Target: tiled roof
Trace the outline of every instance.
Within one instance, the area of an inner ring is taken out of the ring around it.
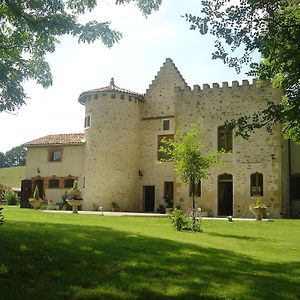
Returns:
[[[119,87],[115,85],[114,80],[114,78],[112,78],[110,82],[110,85],[105,87],[95,89],[86,91],[80,94],[78,101],[82,104],[84,104],[88,96],[96,94],[103,92],[115,92],[132,95],[133,96],[140,100],[142,100],[144,99],[144,95],[125,89]]]
[[[49,135],[30,141],[23,144],[24,147],[42,146],[53,145],[67,145],[82,144],[85,142],[83,133],[77,133],[73,134],[59,134]]]

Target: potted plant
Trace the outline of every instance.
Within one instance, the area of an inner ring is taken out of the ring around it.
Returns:
[[[42,200],[39,195],[39,190],[37,185],[36,184],[32,198],[29,198],[29,202],[31,206],[35,209],[36,209],[40,208],[42,201]]]
[[[73,207],[72,208],[73,213],[77,214],[78,212],[78,206],[80,206],[81,205],[83,200],[81,197],[81,191],[79,190],[77,181],[74,181],[73,186],[68,192],[67,194],[67,198],[66,202]]]
[[[169,214],[173,211],[173,201],[168,195],[165,197],[166,209],[166,213]]]
[[[112,212],[116,212],[120,211],[120,207],[119,206],[116,202],[112,202]]]
[[[257,221],[261,221],[264,216],[266,215],[267,209],[266,205],[263,204],[259,198],[257,198],[255,204],[250,206],[249,211],[254,214]]]

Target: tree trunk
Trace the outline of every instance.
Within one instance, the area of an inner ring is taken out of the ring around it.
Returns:
[[[191,178],[192,192],[192,225],[194,231],[195,229],[196,220],[195,213],[195,182],[194,178]]]

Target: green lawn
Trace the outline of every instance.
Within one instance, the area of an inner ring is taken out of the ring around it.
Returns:
[[[12,187],[21,187],[21,180],[25,179],[25,167],[23,166],[18,166],[20,167],[1,168],[0,169],[0,183],[11,186]]]
[[[221,221],[204,221],[204,233],[177,232],[172,229],[167,218],[112,217],[89,215],[57,214],[5,206],[4,213],[6,222],[0,229],[0,299],[127,299],[273,299],[299,299],[300,291],[300,220],[277,220],[273,222]]]

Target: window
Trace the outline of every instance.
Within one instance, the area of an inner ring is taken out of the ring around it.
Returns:
[[[125,95],[123,94],[121,94],[120,97],[121,100],[124,100],[125,99]]]
[[[171,135],[159,135],[158,138],[158,152],[157,156],[159,161],[160,161],[164,159],[169,159],[170,157],[169,155],[160,151],[160,149],[161,147],[166,148],[169,146],[163,141],[168,140],[173,140],[174,138],[174,134],[169,134]]]
[[[195,188],[194,195],[197,197],[201,197],[201,181],[197,182],[199,183],[195,183]],[[192,184],[190,184],[189,187],[189,197],[192,197]]]
[[[73,187],[74,179],[65,179],[64,182],[64,188],[72,188]]]
[[[58,162],[62,160],[62,149],[53,149],[52,151],[52,149],[48,151],[48,160],[52,162]]]
[[[251,173],[250,180],[250,195],[253,196],[263,196],[263,174],[257,172],[252,174]]]
[[[116,94],[111,94],[111,99],[115,99],[116,98]]]
[[[169,130],[170,128],[170,120],[163,120],[163,130]]]
[[[85,118],[84,124],[84,128],[89,128],[91,125],[91,115],[86,115]]]
[[[226,128],[225,126],[222,126],[218,127],[218,151],[225,150],[223,151],[228,152],[232,151],[232,129]]]
[[[59,179],[50,179],[48,184],[49,188],[58,188],[59,186]]]

